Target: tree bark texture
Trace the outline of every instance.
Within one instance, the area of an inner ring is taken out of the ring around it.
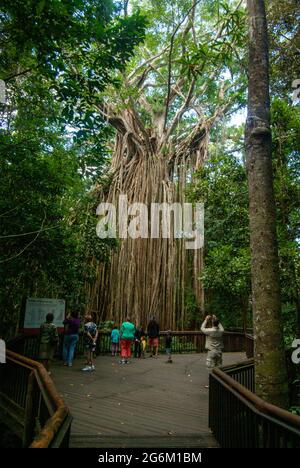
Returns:
[[[249,16],[249,80],[248,113],[245,139],[246,147],[249,196],[249,205],[252,281],[252,287],[255,351],[255,379],[257,395],[271,403],[283,407],[288,406],[286,365],[281,315],[281,303],[279,279],[279,269],[276,230],[276,212],[273,188],[273,177],[271,153],[272,147],[270,124],[269,69],[267,25],[264,0],[247,0]]]

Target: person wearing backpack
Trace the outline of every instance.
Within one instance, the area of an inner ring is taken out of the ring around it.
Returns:
[[[39,358],[43,363],[45,367],[49,374],[51,374],[50,369],[51,361],[53,360],[54,356],[59,340],[57,328],[53,323],[54,317],[53,313],[48,313],[46,316],[46,320],[40,327],[40,335],[39,354]]]

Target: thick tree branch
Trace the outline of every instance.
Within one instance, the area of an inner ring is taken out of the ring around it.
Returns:
[[[189,9],[187,13],[181,21],[176,27],[171,37],[170,45],[170,49],[168,59],[168,90],[166,102],[165,114],[164,125],[164,129],[166,128],[168,117],[169,103],[171,90],[171,86],[172,64],[172,56],[175,38],[177,33],[182,25],[185,21],[190,16],[191,12],[195,9],[200,0],[194,0],[193,3],[192,7]],[[189,19],[190,22],[190,17]]]
[[[165,47],[162,51],[146,60],[141,64],[136,67],[128,76],[128,79],[129,81],[136,76],[136,74],[140,72],[145,67],[153,62],[154,62],[159,58],[167,51],[170,46],[168,45],[169,46]],[[151,54],[151,53],[147,48],[146,50],[147,52]]]
[[[195,87],[196,80],[197,79],[193,78],[187,95],[183,103],[175,115],[167,131],[164,139],[163,144],[167,143],[168,140],[174,129],[185,112],[188,108],[192,98],[194,89]]]

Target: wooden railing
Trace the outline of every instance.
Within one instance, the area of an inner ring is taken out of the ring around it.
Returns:
[[[254,364],[252,359],[244,362],[218,369],[214,369],[210,375],[209,392],[209,426],[220,445],[225,448],[300,448],[300,417],[264,401],[254,394]]]
[[[201,353],[205,351],[205,335],[200,331],[177,331],[172,333],[172,353]],[[224,352],[234,352],[243,351],[245,348],[245,338],[243,333],[239,332],[224,332]],[[100,332],[97,347],[97,354],[109,354],[111,350],[110,332]],[[165,338],[166,332],[162,331],[159,337],[159,352],[164,352],[165,348]],[[81,351],[80,343],[79,341],[79,348]]]
[[[173,337],[172,344],[172,353],[191,353],[196,352],[201,353],[205,351],[205,335],[200,331],[178,331],[172,333]],[[38,340],[38,335],[22,335],[11,341],[9,345],[10,349],[16,352],[31,358],[36,358],[38,355],[38,349],[39,345]],[[226,331],[223,338],[225,352],[236,352],[245,351],[246,342],[244,333],[241,331]],[[100,331],[97,346],[96,353],[97,355],[108,354],[111,352],[111,345],[110,332],[106,332]],[[76,350],[77,355],[82,355],[84,351],[83,335],[80,334]],[[159,339],[159,352],[164,352],[165,346],[165,338],[166,332],[161,332]],[[60,335],[60,341],[58,349],[58,355],[62,355],[63,335]]]
[[[292,362],[291,356],[293,351],[293,348],[286,348],[285,352],[286,356],[286,364],[288,376],[289,392],[289,397],[291,405],[299,404],[299,390],[297,385],[295,385],[295,381],[299,381],[300,377],[300,371],[299,366],[295,366]],[[245,336],[245,345],[246,355],[248,359],[253,358],[254,356],[254,336],[248,332]]]
[[[250,359],[254,357],[254,339],[253,335],[246,333],[245,336],[245,349],[247,358]]]
[[[22,440],[23,447],[39,448],[68,447],[71,424],[72,418],[68,409],[58,394],[50,377],[42,365],[26,357],[7,350],[6,357],[6,364],[0,364],[0,414],[4,424]]]

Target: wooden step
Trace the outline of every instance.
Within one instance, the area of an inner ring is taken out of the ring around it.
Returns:
[[[195,434],[171,436],[157,435],[158,436],[140,435],[141,434],[126,436],[107,436],[93,435],[71,434],[70,447],[77,448],[190,448],[217,448],[218,445],[211,432],[200,434]]]

